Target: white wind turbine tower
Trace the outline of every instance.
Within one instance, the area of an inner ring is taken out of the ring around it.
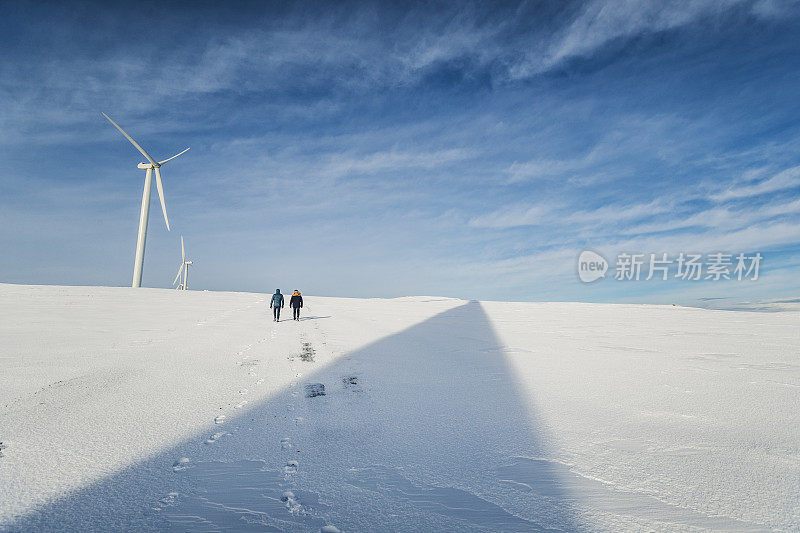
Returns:
[[[157,189],[167,229],[170,230],[164,199],[160,170],[160,166],[186,152],[188,148],[165,160],[157,162],[115,122],[107,114],[103,114],[131,143],[149,162],[137,164],[138,168],[146,171],[145,181],[140,214],[138,235],[133,276],[132,287],[140,287],[143,267],[144,254],[150,203],[153,171],[155,172]]]
[[[183,236],[181,236],[181,244],[182,262],[173,284],[174,287],[177,284],[177,290],[188,290],[187,282],[188,284],[188,271],[189,267],[192,263],[192,261],[186,259]],[[178,284],[179,280],[182,281]],[[181,274],[183,276],[181,279]]]

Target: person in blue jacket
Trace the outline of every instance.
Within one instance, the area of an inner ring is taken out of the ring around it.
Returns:
[[[280,309],[284,307],[284,296],[281,294],[280,289],[276,289],[276,292],[272,296],[270,302],[270,306],[273,310],[273,317],[275,322],[278,322],[280,317]]]

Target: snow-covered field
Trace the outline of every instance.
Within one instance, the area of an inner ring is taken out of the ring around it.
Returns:
[[[330,525],[342,531],[733,530],[800,529],[800,314],[716,311],[668,306],[478,302],[422,297],[392,299],[306,298],[303,321],[273,323],[263,294],[192,292],[147,289],[0,285],[0,529],[13,531],[70,530],[318,531]]]

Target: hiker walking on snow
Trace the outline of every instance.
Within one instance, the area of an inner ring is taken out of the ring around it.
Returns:
[[[284,296],[281,294],[280,289],[276,289],[276,293],[272,295],[270,302],[270,306],[273,310],[274,321],[278,323],[280,316],[280,309],[284,307]]]
[[[296,289],[290,299],[290,306],[293,310],[293,319],[299,321],[300,314],[300,310],[303,306],[303,299],[301,295],[299,290]]]

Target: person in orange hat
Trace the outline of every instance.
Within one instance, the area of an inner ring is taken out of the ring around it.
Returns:
[[[290,299],[290,306],[293,310],[293,319],[299,321],[300,314],[300,310],[303,306],[303,299],[301,294],[299,290],[295,289]]]

